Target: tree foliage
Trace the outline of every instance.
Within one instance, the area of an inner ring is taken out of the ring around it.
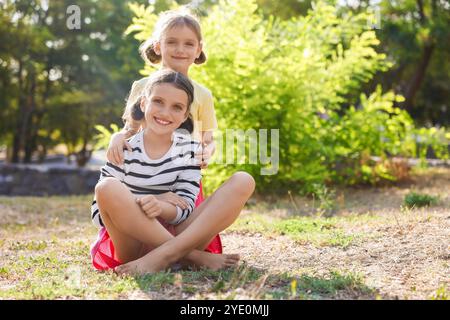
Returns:
[[[130,84],[137,76],[140,65],[140,59],[135,44],[124,36],[123,32],[132,17],[125,3],[119,0],[109,1],[105,0],[79,3],[81,23],[80,29],[69,29],[66,23],[69,16],[66,10],[73,3],[69,1],[42,1],[19,1],[2,1],[0,15],[0,115],[1,119],[0,134],[0,141],[7,145],[9,160],[13,162],[29,162],[37,150],[43,158],[48,150],[57,144],[65,144],[68,154],[76,153],[80,156],[80,165],[87,160],[92,150],[91,143],[95,133],[94,125],[98,123],[108,124],[113,121],[118,122]]]
[[[380,43],[372,27],[375,18],[369,11],[356,13],[348,11],[343,14],[336,7],[323,2],[316,2],[306,16],[282,20],[272,17],[265,19],[259,11],[255,1],[223,0],[213,7],[201,21],[208,60],[204,66],[194,67],[191,74],[192,78],[207,86],[214,93],[216,110],[220,130],[233,128],[248,129],[280,129],[279,149],[280,155],[279,172],[273,176],[260,175],[261,165],[212,165],[207,171],[205,182],[213,189],[236,169],[245,169],[255,175],[260,190],[289,188],[308,190],[316,183],[339,181],[347,183],[375,182],[381,179],[392,179],[389,170],[370,160],[370,156],[387,157],[397,155],[416,156],[415,127],[413,121],[407,112],[394,106],[403,99],[392,92],[383,93],[381,88],[367,96],[362,94],[362,88],[379,72],[386,72],[393,65],[386,59],[386,55],[375,50]],[[132,6],[135,17],[128,31],[141,41],[150,36],[157,17],[152,7]],[[349,97],[356,97],[354,105],[348,106]],[[152,72],[148,67],[143,73]]]
[[[194,67],[190,76],[213,91],[220,129],[280,129],[280,164],[278,173],[273,176],[260,175],[263,164],[211,165],[207,171],[205,180],[210,191],[238,168],[252,173],[260,190],[281,190],[285,188],[312,191],[319,182],[370,183],[396,178],[387,159],[394,156],[426,156],[431,146],[438,157],[448,157],[448,133],[444,126],[448,124],[449,62],[448,30],[450,8],[446,2],[437,0],[425,1],[417,0],[381,1],[379,21],[373,14],[373,4],[370,0],[352,1],[325,1],[207,0],[201,1],[173,0],[137,1],[130,5],[120,0],[101,0],[81,3],[81,30],[69,30],[66,25],[69,1],[0,1],[0,145],[7,145],[9,160],[29,162],[36,151],[42,160],[49,149],[61,143],[65,145],[68,154],[78,154],[79,165],[86,162],[94,146],[106,146],[110,128],[116,132],[121,124],[120,115],[132,81],[153,71],[154,67],[144,65],[138,54],[138,41],[144,41],[151,35],[159,12],[186,3],[201,17],[208,62]],[[373,156],[381,157],[382,161],[374,161]],[[372,29],[376,22],[381,29]],[[427,127],[417,127],[416,122]]]

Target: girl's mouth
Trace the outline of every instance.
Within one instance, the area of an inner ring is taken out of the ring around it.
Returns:
[[[170,121],[167,121],[156,117],[154,117],[154,120],[159,124],[165,126],[169,125],[173,122]]]

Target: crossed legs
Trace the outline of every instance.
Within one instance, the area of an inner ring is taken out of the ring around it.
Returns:
[[[194,209],[189,218],[175,228],[178,236],[174,237],[155,219],[149,219],[143,214],[134,197],[128,189],[114,178],[103,179],[96,187],[96,197],[103,221],[115,246],[119,260],[126,263],[116,268],[117,273],[140,274],[155,272],[165,269],[173,263],[180,260],[213,269],[218,269],[236,264],[239,259],[239,255],[220,255],[208,253],[203,251],[215,235],[222,231],[234,222],[248,199],[254,191],[255,184],[253,178],[245,172],[237,172],[221,186],[206,200],[199,207]],[[146,254],[148,248],[155,248]]]

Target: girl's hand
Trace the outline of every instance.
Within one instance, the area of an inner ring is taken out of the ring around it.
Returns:
[[[172,192],[168,192],[163,194],[157,195],[154,196],[161,201],[163,201],[179,207],[182,209],[187,209],[188,207],[188,202],[182,197]]]
[[[109,162],[117,166],[123,165],[124,161],[124,148],[128,149],[131,153],[132,149],[129,143],[127,142],[125,138],[125,134],[120,132],[117,132],[112,135],[110,143],[106,155]]]
[[[140,198],[136,198],[136,201],[141,208],[145,215],[149,218],[155,218],[161,215],[162,213],[162,209],[160,203],[160,202],[155,196],[151,195],[148,195]]]
[[[209,143],[211,144],[205,145],[207,144],[202,144],[198,149],[195,154],[195,158],[198,162],[200,164],[200,168],[203,169],[208,167],[209,161],[212,156],[214,149],[214,142]]]

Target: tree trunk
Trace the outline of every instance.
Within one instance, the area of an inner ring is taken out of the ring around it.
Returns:
[[[419,15],[421,24],[423,25],[425,22],[427,18],[426,18],[424,10],[423,0],[417,0],[416,3],[417,3]]]
[[[47,153],[47,147],[44,143],[37,148],[38,154],[38,161],[39,163],[43,163],[46,157]]]
[[[89,137],[89,128],[87,124],[84,128],[84,132],[82,149],[78,152],[76,154],[76,159],[78,167],[84,167],[92,156],[92,150],[88,150],[87,145],[88,147]]]
[[[45,90],[42,96],[41,103],[40,105],[37,105],[36,89],[32,91],[32,114],[29,128],[28,133],[28,138],[25,145],[25,161],[30,162],[33,154],[38,148],[38,132],[41,127],[41,122],[45,114],[46,110],[45,106],[49,95],[50,89],[50,81],[48,77],[45,86]],[[46,146],[44,149],[46,150]]]
[[[415,97],[421,86],[426,75],[426,71],[429,65],[433,53],[435,48],[435,44],[428,44],[424,47],[422,56],[418,66],[404,94],[405,100],[404,104],[406,108],[410,110],[413,108],[414,102]]]
[[[32,157],[33,153],[37,150],[38,146],[38,132],[41,127],[41,122],[45,114],[46,110],[46,104],[50,93],[51,83],[49,74],[50,74],[52,59],[52,50],[47,59],[47,63],[46,67],[47,75],[46,81],[44,87],[44,91],[40,99],[41,103],[38,103],[38,97],[36,94],[36,89],[37,85],[36,80],[36,75],[32,79],[32,89],[30,95],[31,102],[30,117],[29,125],[27,128],[27,132],[25,146],[25,153],[24,162],[31,162]]]
[[[36,149],[35,142],[34,134],[36,123],[35,115],[36,111],[36,74],[33,70],[30,75],[31,79],[30,78],[31,84],[28,99],[28,105],[26,117],[23,127],[24,151],[25,151],[24,158],[24,163],[30,163],[32,159],[33,151]]]
[[[21,133],[22,123],[23,119],[22,116],[24,112],[24,106],[25,102],[23,96],[23,91],[24,89],[22,75],[23,63],[20,59],[18,63],[19,63],[18,76],[17,74],[18,80],[18,87],[19,91],[18,102],[18,106],[19,112],[18,110],[17,116],[15,130],[13,138],[13,143],[11,155],[11,163],[18,163],[20,159],[21,143]]]

